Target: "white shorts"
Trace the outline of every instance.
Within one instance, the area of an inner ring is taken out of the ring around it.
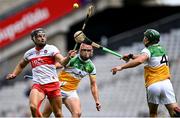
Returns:
[[[175,93],[174,92],[171,81],[168,78],[167,80],[161,81],[153,84],[148,87],[147,88],[147,99],[148,103],[161,104],[167,104],[176,103]]]
[[[79,99],[79,97],[76,90],[68,91],[61,90],[62,99],[63,98],[73,98],[71,97]]]

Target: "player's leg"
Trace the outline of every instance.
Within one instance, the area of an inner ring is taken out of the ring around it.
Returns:
[[[68,108],[72,115],[72,117],[80,117],[81,115],[81,106],[79,98],[74,97],[70,97],[70,98],[63,99],[65,100],[63,101],[66,107]]]
[[[43,117],[49,117],[51,115],[52,111],[51,104],[50,105],[49,100],[46,99],[44,108],[42,113],[43,115]]]
[[[48,98],[49,101],[51,105],[51,107],[55,117],[62,117],[62,105],[61,92],[59,87],[59,85],[60,87],[59,82],[56,82],[52,83],[45,85],[46,91]]]
[[[164,89],[162,90],[164,90],[162,94],[162,98],[161,96],[162,100],[161,103],[165,104],[166,107],[171,117],[175,117],[173,116],[180,114],[180,111],[178,111],[178,104],[177,104],[175,95],[172,84],[169,79],[164,81],[163,80],[163,85]]]
[[[45,98],[45,94],[42,92],[41,92],[35,88],[32,88],[32,89],[30,93],[29,99],[31,100],[29,100],[30,108],[31,112],[33,117],[42,117],[42,113],[39,111],[40,106],[44,98]]]
[[[158,104],[148,103],[149,111],[150,117],[157,117],[157,114]]]
[[[71,113],[72,117],[80,117],[81,115],[81,107],[79,97],[76,90],[68,91],[61,90],[62,95],[63,99],[63,102],[67,108]]]
[[[180,113],[180,109],[177,108],[179,108],[177,103],[171,103],[173,104],[169,104],[165,105],[168,110],[169,113],[171,117],[172,117],[176,116],[180,117]],[[179,115],[179,116],[178,116],[178,115]]]
[[[56,118],[57,117],[62,117],[63,116],[62,113],[62,101],[61,96],[56,96],[58,97],[49,98],[49,101],[51,105],[52,110]]]
[[[150,117],[157,117],[157,114],[158,104],[160,104],[160,97],[161,93],[161,89],[160,85],[161,87],[161,82],[157,82],[157,83],[152,84],[149,86],[148,86],[146,90],[148,91],[146,91],[147,93],[147,100],[149,109],[149,113]]]

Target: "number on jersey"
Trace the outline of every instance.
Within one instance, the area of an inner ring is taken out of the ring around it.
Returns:
[[[165,53],[162,57],[161,62],[160,60],[161,65],[162,63],[166,63],[167,66],[168,64],[168,58],[167,60]]]

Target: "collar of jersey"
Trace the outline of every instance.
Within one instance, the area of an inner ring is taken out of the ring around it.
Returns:
[[[148,47],[149,49],[149,47],[160,46],[160,44],[159,44],[154,44]]]
[[[36,50],[39,51],[45,47],[46,45],[45,46],[41,48],[39,47],[35,47]]]
[[[79,54],[77,55],[79,59],[83,62],[87,63],[90,59],[89,59],[85,61],[81,58]]]

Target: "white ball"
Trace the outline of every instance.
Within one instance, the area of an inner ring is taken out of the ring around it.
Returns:
[[[74,3],[73,6],[74,9],[80,8],[79,7],[78,3]]]

